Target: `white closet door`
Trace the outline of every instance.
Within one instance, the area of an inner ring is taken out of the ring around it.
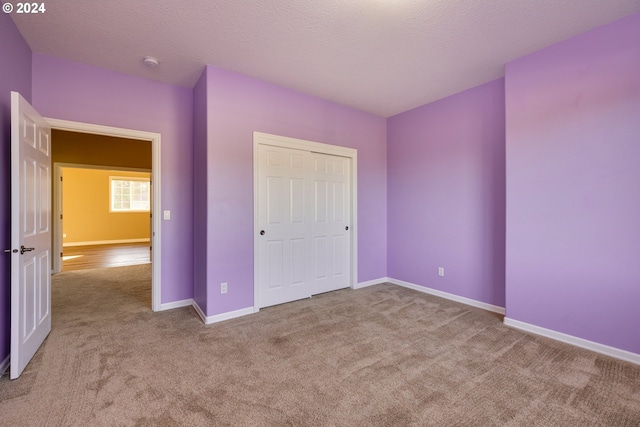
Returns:
[[[348,287],[350,283],[350,197],[350,159],[342,157],[262,144],[258,146],[257,192],[258,220],[257,285],[259,290],[259,307],[266,307],[309,297],[313,295]]]
[[[312,171],[311,175],[313,192],[312,245],[313,274],[312,281],[313,294],[318,294],[348,287],[350,270],[350,209],[350,182],[349,159],[342,157],[312,153]]]
[[[259,271],[260,307],[265,307],[310,297],[312,292],[309,280],[311,274],[309,253],[311,245],[308,220],[309,214],[309,193],[308,184],[309,152],[264,145],[259,145],[258,211],[260,231],[259,246]]]

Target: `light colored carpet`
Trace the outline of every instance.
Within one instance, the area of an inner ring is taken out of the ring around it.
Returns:
[[[6,375],[0,379],[0,426],[188,425],[362,426],[640,426],[640,367],[557,342],[506,328],[495,314],[391,285],[380,285],[355,291],[345,290],[262,310],[256,314],[208,326],[203,325],[191,307],[156,313],[150,311],[150,265],[66,272],[53,277],[53,331],[19,380],[9,381]]]

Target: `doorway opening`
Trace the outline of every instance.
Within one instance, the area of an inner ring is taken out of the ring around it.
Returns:
[[[111,170],[116,179],[126,171],[131,172],[145,172],[150,175],[149,205],[148,234],[149,242],[141,242],[136,249],[134,242],[130,242],[134,247],[127,249],[122,241],[128,239],[98,239],[103,243],[107,240],[116,240],[122,247],[114,250],[138,252],[136,256],[141,256],[140,249],[150,251],[152,295],[151,307],[152,311],[160,311],[161,305],[161,215],[155,214],[160,212],[161,206],[161,185],[160,181],[161,171],[160,151],[161,135],[156,133],[47,118],[47,121],[51,127],[53,136],[52,140],[55,146],[55,133],[65,132],[81,141],[83,134],[104,138],[102,149],[106,148],[111,153],[106,155],[104,150],[100,153],[94,154],[95,159],[89,162],[67,157],[65,161],[55,164],[53,216],[53,223],[52,253],[58,255],[53,257],[52,272],[60,272],[63,268],[63,258],[59,255],[64,253],[64,214],[62,210],[62,203],[60,179],[63,173],[64,168],[70,166]],[[150,167],[132,163],[132,158],[122,146],[127,141],[136,143],[138,149],[144,141],[151,144]],[[79,145],[76,150],[71,150],[76,154],[83,152],[82,145]],[[104,156],[117,159],[105,162]],[[55,194],[55,187],[59,192]],[[89,240],[91,244],[96,240]]]
[[[56,162],[56,156],[65,158],[65,148],[75,148],[61,131],[52,131],[54,166],[53,192],[54,202],[61,209],[54,209],[55,223],[62,236],[62,251],[57,258],[60,262],[54,267],[54,272],[135,265],[151,263],[151,179],[151,169],[115,167]],[[90,135],[77,133],[74,138],[86,138],[87,150],[73,150],[75,156],[86,156],[96,152],[90,149],[103,141]],[[127,144],[147,144],[148,148],[137,161],[142,165],[151,163],[151,146],[145,141],[117,140]],[[128,157],[136,159],[132,152],[128,150]],[[112,163],[121,163],[116,159]]]

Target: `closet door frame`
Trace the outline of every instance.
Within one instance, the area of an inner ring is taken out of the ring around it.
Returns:
[[[357,195],[357,149],[292,138],[269,134],[255,131],[253,135],[254,214],[254,312],[258,312],[260,308],[259,269],[260,262],[259,247],[260,240],[259,207],[259,176],[258,172],[259,162],[258,150],[260,145],[265,145],[300,150],[348,158],[350,162],[350,224],[351,237],[350,242],[350,282],[349,287],[353,289],[358,282],[357,277],[358,266],[357,259],[358,250]]]

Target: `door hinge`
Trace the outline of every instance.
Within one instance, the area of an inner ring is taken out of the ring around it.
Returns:
[[[63,181],[63,177],[61,175],[60,179],[61,183]]]
[[[60,217],[61,221],[63,219],[63,215],[61,213]]]
[[[60,252],[60,257],[63,257],[63,252]]]

